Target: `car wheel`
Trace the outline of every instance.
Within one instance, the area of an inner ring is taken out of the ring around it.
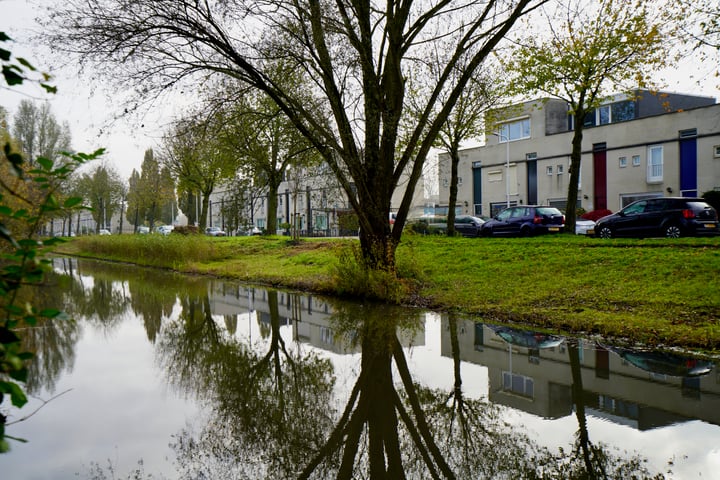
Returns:
[[[492,236],[492,229],[490,228],[484,228],[481,230],[481,234],[482,236],[487,238]]]
[[[607,239],[613,238],[613,233],[612,229],[608,226],[602,226],[599,230],[598,234],[600,238]]]
[[[670,238],[680,238],[682,233],[680,228],[678,225],[674,224],[669,224],[664,227],[664,231],[665,237]]]
[[[525,226],[520,229],[520,236],[523,237],[527,237],[531,236],[531,232],[532,233],[530,228],[526,226]]]

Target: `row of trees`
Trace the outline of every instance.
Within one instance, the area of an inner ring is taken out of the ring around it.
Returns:
[[[316,153],[288,122],[271,102],[248,91],[235,101],[220,101],[215,97],[209,97],[202,108],[177,121],[164,137],[158,154],[152,149],[146,150],[140,171],[134,169],[126,182],[107,161],[93,166],[89,170],[77,173],[62,186],[63,193],[83,197],[95,223],[95,231],[109,227],[112,218],[119,215],[121,232],[125,221],[134,226],[147,225],[152,229],[156,224],[172,224],[177,217],[179,207],[187,216],[189,221],[204,227],[208,221],[210,195],[222,186],[228,193],[223,215],[228,221],[229,227],[235,229],[248,222],[244,215],[249,197],[268,198],[268,231],[275,233],[279,185],[286,179],[289,170],[297,171],[319,163]],[[58,123],[47,102],[39,104],[23,99],[6,133],[20,148],[30,164],[38,157],[57,157],[60,151],[72,151],[69,125]],[[84,232],[79,215],[75,218],[64,218],[60,229],[64,232]],[[10,124],[5,112],[3,124]]]

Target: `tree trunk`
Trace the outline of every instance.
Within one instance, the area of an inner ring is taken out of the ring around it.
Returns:
[[[156,201],[151,202],[150,215],[149,222],[149,226],[151,233],[154,229],[155,215],[156,205]]]
[[[272,181],[268,183],[267,218],[266,229],[267,235],[275,235],[277,232],[277,222],[278,194],[279,185]]]
[[[210,189],[207,193],[205,192],[202,193],[202,203],[200,216],[199,223],[199,228],[202,233],[207,226],[208,214],[210,198],[210,194],[213,192]]]
[[[567,200],[565,215],[565,232],[574,233],[575,229],[577,210],[578,188],[580,175],[582,151],[583,129],[583,124],[585,113],[585,109],[579,109],[575,116],[574,134],[572,141],[571,161]]]
[[[455,221],[455,213],[458,191],[458,173],[459,157],[458,146],[454,145],[448,150],[451,158],[451,174],[448,205],[447,224],[447,236],[451,237],[456,234],[454,225]]]

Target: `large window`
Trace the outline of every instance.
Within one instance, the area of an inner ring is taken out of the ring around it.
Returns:
[[[587,112],[583,120],[584,127],[592,127],[631,120],[635,118],[635,102],[628,100],[600,106],[596,109]],[[570,114],[570,130],[574,130],[574,117]]]
[[[509,140],[511,141],[530,138],[530,118],[525,118],[523,119],[514,121],[499,125],[499,142],[504,143]]]
[[[647,153],[647,183],[658,183],[663,181],[663,146],[649,146]]]

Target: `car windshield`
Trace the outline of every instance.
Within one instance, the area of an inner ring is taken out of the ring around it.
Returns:
[[[536,209],[537,214],[542,215],[561,215],[561,212],[557,209],[553,207],[540,207]]]

